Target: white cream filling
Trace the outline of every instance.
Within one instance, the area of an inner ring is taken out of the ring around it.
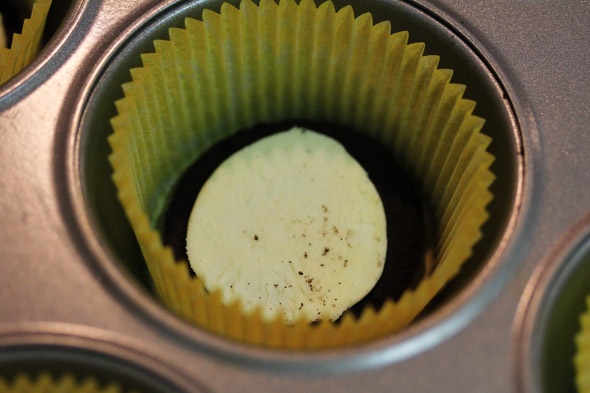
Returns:
[[[387,246],[385,213],[378,192],[359,163],[335,139],[313,132],[296,128],[261,139],[232,155],[217,168],[198,195],[189,220],[187,238],[187,252],[191,266],[209,291],[220,290],[226,304],[239,300],[247,313],[259,307],[265,320],[273,318],[278,314],[289,324],[302,318],[307,321],[334,320],[365,296],[374,286],[382,274]]]

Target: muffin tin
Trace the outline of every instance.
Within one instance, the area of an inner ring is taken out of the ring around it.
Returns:
[[[492,168],[498,178],[493,187],[496,198],[490,208],[491,216],[472,261],[414,324],[399,334],[355,347],[315,352],[277,351],[236,343],[200,330],[178,319],[150,294],[139,251],[116,197],[109,173],[107,136],[111,131],[108,121],[114,113],[113,101],[122,95],[119,84],[129,79],[127,69],[139,65],[139,53],[151,51],[153,38],[167,38],[167,27],[180,25],[186,15],[198,17],[204,8],[219,9],[220,1],[97,1],[71,0],[66,10],[54,14],[48,26],[62,22],[34,62],[0,89],[0,231],[0,305],[0,363],[12,364],[16,353],[23,369],[39,350],[50,369],[55,362],[78,371],[76,356],[83,356],[82,367],[155,391],[199,391],[226,392],[298,390],[313,392],[359,391],[454,392],[459,390],[537,392],[575,391],[572,381],[571,346],[555,359],[552,348],[571,345],[568,336],[590,288],[590,242],[589,173],[589,140],[585,131],[590,90],[586,76],[589,5],[579,2],[463,2],[451,0],[401,2],[392,0],[335,1],[338,8],[351,2],[357,14],[370,10],[375,21],[392,19],[392,31],[409,30],[411,42],[425,41],[427,53],[441,55],[441,66],[454,69],[454,82],[467,84],[466,97],[477,100],[476,114],[488,119],[483,131],[495,139],[490,148],[497,158]]]

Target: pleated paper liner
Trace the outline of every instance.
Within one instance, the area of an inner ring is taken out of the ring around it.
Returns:
[[[579,393],[590,393],[590,295],[586,299],[587,308],[580,318],[580,330],[575,338],[576,348],[577,350],[575,355],[574,362],[576,373],[576,384]]]
[[[485,121],[471,114],[476,103],[462,98],[465,86],[450,83],[452,71],[437,68],[438,56],[423,56],[424,43],[408,44],[408,32],[391,33],[390,22],[374,24],[370,13],[355,17],[350,6],[337,11],[329,0],[317,7],[312,0],[274,2],[270,0],[261,0],[259,5],[243,0],[239,9],[224,3],[219,14],[205,10],[201,21],[187,18],[184,29],[170,28],[170,40],[154,41],[155,52],[142,55],[143,67],[131,69],[132,82],[123,85],[125,97],[116,103],[119,115],[112,119],[114,134],[109,138],[113,151],[110,158],[119,196],[138,239],[157,292],[163,303],[181,317],[202,328],[239,341],[276,348],[315,349],[352,345],[388,335],[406,327],[457,272],[472,253],[472,247],[481,237],[480,227],[488,218],[486,206],[492,198],[489,188],[495,177],[488,169],[494,159],[486,150],[491,138],[479,133]],[[174,185],[186,168],[213,144],[237,131],[262,123],[269,123],[300,119],[341,125],[369,134],[389,149],[421,187],[435,218],[434,271],[396,301],[387,301],[379,311],[368,307],[358,319],[347,312],[338,324],[327,321],[311,324],[300,322],[288,327],[281,320],[263,321],[260,312],[244,313],[239,303],[223,304],[218,293],[208,293],[199,278],[191,277],[185,261],[175,261],[171,250],[163,245],[157,227]]]
[[[14,76],[31,62],[41,48],[42,38],[47,16],[51,5],[51,0],[36,0],[32,7],[31,17],[24,20],[21,33],[15,33],[12,38],[12,42],[10,48],[0,46],[0,85],[4,83]]]
[[[115,382],[104,385],[99,383],[95,378],[91,377],[78,378],[71,374],[65,374],[57,376],[47,372],[31,375],[25,373],[17,374],[14,378],[8,379],[0,377],[0,392],[5,393],[130,393],[135,391],[124,390]]]

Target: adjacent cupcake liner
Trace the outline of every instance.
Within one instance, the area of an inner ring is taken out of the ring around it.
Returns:
[[[20,373],[11,379],[5,379],[0,376],[0,392],[7,393],[123,393],[124,391],[117,383],[110,383],[106,385],[101,385],[94,377],[77,378],[71,374],[65,374],[58,377],[48,372],[44,372],[36,375],[30,375],[26,373]]]
[[[24,21],[21,34],[14,34],[10,48],[0,47],[0,85],[7,81],[29,64],[40,50],[43,33],[47,17],[51,4],[51,0],[36,0],[32,6],[31,17]]]
[[[157,292],[165,305],[183,318],[202,328],[242,342],[284,349],[319,349],[357,344],[393,333],[407,326],[458,271],[471,254],[473,245],[481,238],[481,227],[488,217],[486,206],[492,198],[489,187],[495,178],[489,168],[494,159],[486,150],[491,140],[480,132],[485,120],[471,114],[476,103],[462,98],[465,86],[450,83],[452,71],[437,68],[438,56],[423,56],[424,43],[408,44],[408,32],[391,33],[390,22],[374,24],[370,13],[355,17],[350,5],[337,11],[330,0],[317,7],[312,0],[284,1],[261,0],[259,5],[243,0],[238,8],[223,3],[219,14],[205,9],[201,20],[186,18],[184,29],[170,28],[170,40],[154,41],[155,53],[142,54],[143,67],[131,69],[132,82],[123,85],[124,98],[115,103],[119,114],[111,120],[114,132],[109,139],[113,152],[110,158],[119,197],[137,237]],[[338,323],[324,322],[311,325],[303,321],[287,327],[281,320],[264,321],[259,311],[246,314],[239,303],[223,304],[219,293],[208,293],[198,277],[191,277],[187,262],[174,260],[172,251],[163,245],[157,228],[171,192],[183,172],[210,146],[237,131],[259,124],[302,119],[340,125],[371,135],[387,147],[419,185],[433,214],[435,225],[434,270],[413,289],[407,290],[398,301],[388,301],[378,311],[368,307],[358,319],[348,312]]]
[[[586,299],[587,308],[580,318],[580,332],[576,335],[575,340],[577,350],[575,355],[574,362],[576,373],[576,384],[579,393],[590,393],[590,295]]]

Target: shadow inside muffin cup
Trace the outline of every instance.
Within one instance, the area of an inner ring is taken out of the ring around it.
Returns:
[[[2,15],[2,24],[4,28],[4,34],[6,38],[5,46],[10,47],[12,41],[12,37],[14,33],[20,32],[22,28],[22,23],[26,17],[27,13],[19,9],[18,5],[20,2],[16,4],[10,1],[4,1],[0,3],[0,15]],[[30,9],[28,13],[30,16]]]
[[[471,259],[442,296],[438,297],[428,313],[435,312],[464,288],[477,276],[497,247],[512,216],[518,186],[519,149],[511,112],[495,79],[479,58],[450,31],[426,15],[408,5],[395,3],[391,4],[376,1],[363,3],[361,11],[375,11],[375,21],[391,18],[394,22],[392,31],[409,30],[411,42],[417,39],[425,41],[427,53],[441,54],[440,68],[450,68],[455,71],[453,82],[464,83],[468,86],[465,96],[477,101],[476,114],[485,118],[487,122],[484,130],[493,140],[489,150],[497,157],[491,171],[501,174],[490,187],[495,199],[489,207],[490,217],[484,228],[483,239],[479,242]],[[106,158],[111,153],[106,138],[110,133],[109,119],[117,114],[112,103],[121,96],[120,85],[129,80],[128,69],[140,66],[139,54],[153,51],[153,39],[168,39],[168,27],[182,27],[184,16],[199,17],[203,8],[219,9],[219,2],[193,2],[176,8],[145,26],[143,30],[126,42],[125,48],[113,58],[99,80],[87,106],[82,124],[81,141],[81,179],[88,209],[98,235],[110,249],[114,258],[122,264],[132,277],[151,292],[152,283],[146,271],[141,252],[118,201],[111,177],[111,172]],[[337,8],[343,4],[337,3]]]
[[[43,44],[47,44],[56,34],[61,28],[66,27],[62,24],[67,20],[68,16],[71,11],[73,7],[75,2],[80,0],[54,0],[48,14],[47,21],[45,27],[43,38]]]

